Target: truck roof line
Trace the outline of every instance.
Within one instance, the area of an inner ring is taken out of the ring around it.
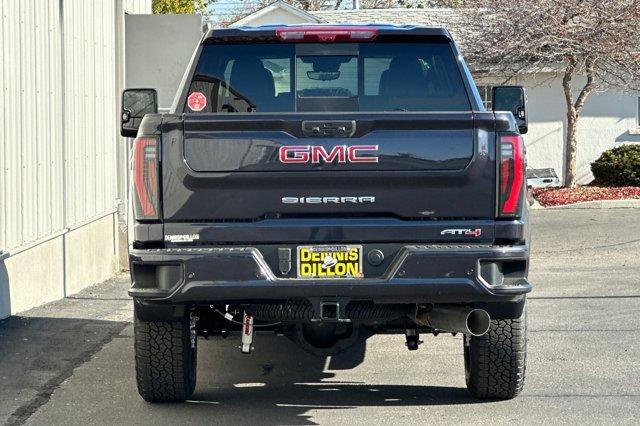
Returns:
[[[203,39],[204,43],[228,42],[269,41],[277,41],[276,30],[284,28],[312,28],[317,29],[325,27],[334,28],[344,27],[347,28],[352,28],[362,27],[363,29],[372,28],[377,29],[378,35],[382,37],[396,36],[409,37],[430,37],[441,38],[449,41],[452,40],[450,33],[446,28],[411,25],[369,24],[305,24],[303,25],[298,24],[294,25],[270,25],[251,27],[247,26],[243,26],[221,29],[212,29],[207,32]]]

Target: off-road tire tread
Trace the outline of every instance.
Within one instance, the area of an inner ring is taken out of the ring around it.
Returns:
[[[187,319],[175,322],[144,321],[135,318],[134,329],[135,339],[134,344],[135,350],[136,374],[138,390],[143,399],[148,402],[170,402],[183,401],[191,395],[195,388],[195,370],[196,366],[195,351],[191,349],[189,324]]]
[[[467,386],[471,393],[478,398],[497,399],[512,399],[522,391],[524,385],[526,365],[527,328],[526,306],[520,318],[512,319],[492,320],[489,331],[483,336],[471,337],[468,349]]]

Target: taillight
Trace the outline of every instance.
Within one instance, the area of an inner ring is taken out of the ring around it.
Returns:
[[[135,139],[134,144],[133,184],[134,190],[134,216],[136,220],[153,220],[159,218],[159,198],[158,147],[156,138],[140,137]]]
[[[280,40],[288,42],[314,42],[318,43],[368,41],[374,40],[378,34],[378,29],[374,27],[370,28],[359,26],[319,26],[317,27],[284,27],[276,29],[276,35]]]
[[[512,217],[521,215],[522,196],[524,187],[525,172],[524,143],[521,135],[501,135],[499,141],[500,141],[499,186],[499,216],[506,217]]]

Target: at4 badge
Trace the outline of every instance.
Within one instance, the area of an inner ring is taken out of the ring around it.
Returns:
[[[472,236],[476,238],[480,237],[482,233],[482,229],[480,228],[476,228],[474,229],[446,229],[444,230],[439,234],[444,235],[469,236]]]

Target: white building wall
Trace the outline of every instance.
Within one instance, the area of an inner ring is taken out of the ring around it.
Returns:
[[[118,133],[118,93],[121,85],[117,77],[119,44],[116,23],[124,12],[123,3],[110,0],[2,0],[0,8],[0,86],[3,92],[0,124],[0,318],[77,291],[85,286],[108,278],[114,271],[117,248],[114,229],[117,188],[116,151],[121,139]],[[125,0],[127,10],[146,12],[151,10],[151,0]]]
[[[114,76],[116,47],[115,28],[115,15],[112,1],[106,0],[87,2],[83,0],[64,0],[64,64],[65,110],[64,119],[65,149],[66,225],[70,226],[114,210],[116,206],[116,146],[118,139],[116,84]]]
[[[123,8],[125,13],[146,14],[152,14],[152,2],[149,0],[123,0],[124,4]]]
[[[0,83],[2,87],[2,110],[0,120],[0,250],[6,251],[47,236],[63,228],[63,149],[60,117],[62,109],[61,57],[51,52],[60,52],[61,38],[61,28],[59,22],[59,2],[47,2],[45,7],[35,7],[34,2],[3,0],[0,13],[1,25],[0,49],[2,64],[0,68]]]
[[[586,102],[579,121],[577,137],[578,141],[577,158],[578,168],[577,177],[579,183],[589,183],[593,178],[589,165],[605,150],[627,143],[639,143],[640,137],[636,134],[638,127],[638,95],[614,90],[609,90],[603,93],[592,93]],[[539,75],[518,79],[518,84],[526,86],[528,97],[529,131],[525,136],[529,168],[554,168],[560,177],[564,176],[564,137],[566,133],[566,110],[561,76]],[[573,84],[577,95],[580,85],[580,78]]]

